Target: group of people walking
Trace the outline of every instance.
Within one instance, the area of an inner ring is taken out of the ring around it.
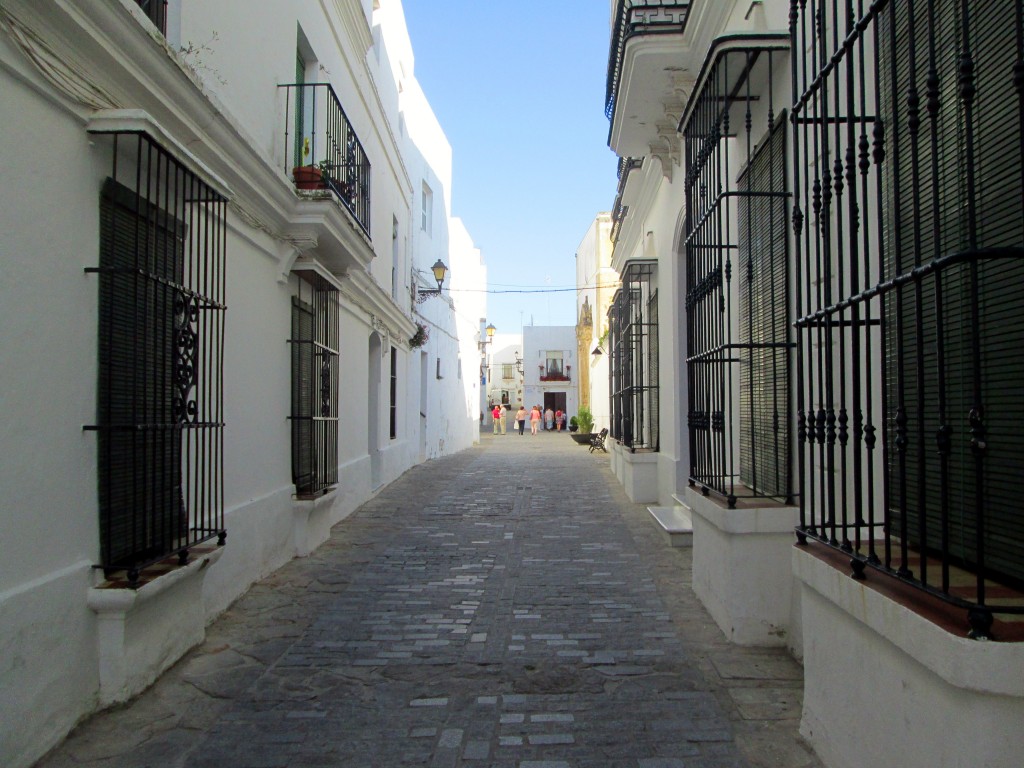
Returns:
[[[520,436],[524,434],[526,422],[529,421],[532,435],[536,435],[542,427],[547,430],[554,430],[561,431],[565,428],[566,414],[560,409],[553,411],[550,407],[542,412],[540,405],[534,405],[528,413],[522,404],[514,416],[513,431],[518,430]],[[492,408],[493,434],[506,434],[506,429],[508,406],[497,404]]]

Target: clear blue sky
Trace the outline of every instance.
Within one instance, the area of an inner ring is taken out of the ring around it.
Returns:
[[[452,214],[462,219],[487,265],[490,290],[575,287],[575,251],[597,212],[611,210],[616,190],[616,157],[607,146],[608,122],[603,114],[609,38],[608,3],[604,0],[519,0],[509,3],[486,0],[402,0],[415,57],[415,73],[451,144],[453,153]],[[575,293],[567,293],[488,294],[488,319],[503,333],[518,333],[521,324],[575,325]]]

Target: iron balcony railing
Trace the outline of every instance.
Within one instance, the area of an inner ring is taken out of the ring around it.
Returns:
[[[685,27],[691,0],[619,0],[616,7],[614,25],[611,38],[606,89],[606,115],[609,120],[614,116],[626,46],[629,39],[636,35],[682,33]]]
[[[329,191],[345,206],[365,233],[370,236],[371,164],[332,86],[327,83],[296,83],[279,85],[285,92],[285,172],[292,177],[298,189],[306,191],[317,190]]]
[[[612,227],[610,233],[610,239],[613,244],[618,240],[619,232],[629,210],[629,206],[621,204],[624,191],[630,172],[641,167],[643,161],[639,158],[620,158],[618,163],[617,172],[618,183],[616,196],[613,207],[612,216]]]
[[[1024,519],[1019,508],[1024,450],[1024,365],[1020,353],[1024,340],[1024,69],[1024,7],[1019,0],[944,2],[875,2],[859,6],[795,2],[791,4],[792,86],[795,298],[798,334],[796,385],[801,513],[798,538],[837,548],[850,558],[855,579],[881,572],[966,609],[972,637],[991,638],[994,613],[1024,613],[1020,602],[1006,601],[1007,588],[1024,586]]]

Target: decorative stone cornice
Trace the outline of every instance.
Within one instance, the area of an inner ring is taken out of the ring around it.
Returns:
[[[0,7],[0,27],[51,86],[73,102],[94,109],[111,109],[121,106],[118,99],[90,76],[91,69],[80,66],[69,57],[64,49],[58,50],[30,26],[6,8]]]
[[[407,346],[408,340],[417,330],[413,319],[405,315],[389,294],[384,291],[366,270],[353,269],[343,276],[341,283],[341,291],[351,305],[359,308],[366,314],[370,327],[386,336],[390,345],[392,339],[402,346]]]
[[[351,36],[356,48],[364,54],[369,51],[373,44],[372,33],[360,0],[335,0],[335,5],[344,24],[344,28]]]

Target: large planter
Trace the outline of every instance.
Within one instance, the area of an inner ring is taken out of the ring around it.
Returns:
[[[570,436],[577,444],[585,445],[589,445],[595,433],[581,433],[577,432],[573,433],[571,431]]]

